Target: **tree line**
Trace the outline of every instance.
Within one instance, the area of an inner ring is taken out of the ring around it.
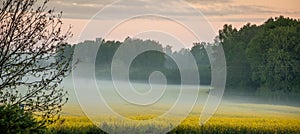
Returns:
[[[219,31],[219,38],[223,46],[226,56],[228,77],[227,78],[227,87],[232,90],[246,92],[254,93],[262,95],[270,95],[295,94],[300,92],[300,20],[298,20],[281,16],[269,19],[261,25],[252,25],[248,23],[238,30],[231,25],[224,25],[223,29]]]
[[[167,79],[169,84],[180,84],[181,80],[180,76],[180,72],[177,65],[175,61],[176,60],[180,62],[187,62],[184,64],[189,64],[190,61],[185,61],[185,57],[187,57],[189,52],[194,56],[198,66],[198,69],[201,69],[201,84],[210,84],[210,65],[208,57],[204,47],[210,44],[206,43],[195,43],[192,49],[182,49],[178,51],[173,51],[171,46],[167,45],[168,46],[164,47],[159,42],[152,40],[146,40],[136,39],[128,37],[123,42],[117,41],[108,41],[99,38],[94,41],[85,41],[78,44],[72,45],[66,45],[63,55],[66,57],[72,56],[73,52],[76,47],[81,48],[80,54],[88,56],[80,59],[75,59],[74,62],[82,62],[90,60],[89,53],[89,49],[98,49],[95,64],[96,70],[96,77],[99,79],[111,79],[111,67],[112,61],[116,52],[121,45],[125,44],[130,45],[130,50],[126,51],[126,53],[130,53],[139,52],[148,47],[154,48],[156,50],[147,51],[136,56],[131,64],[130,69],[130,79],[134,81],[139,81],[144,82],[148,81],[148,78],[153,71],[159,71],[163,72]],[[122,60],[115,57],[114,61],[115,60]]]
[[[238,30],[231,25],[225,24],[221,30],[219,30],[219,34],[216,38],[223,47],[225,54],[227,66],[227,78],[226,91],[260,94],[268,95],[272,93],[277,94],[284,94],[299,93],[300,89],[300,43],[299,39],[300,28],[300,24],[299,20],[279,16],[279,17],[269,19],[261,25],[253,25],[249,23]],[[147,81],[150,74],[154,71],[162,71],[168,79],[168,83],[176,84],[180,84],[180,72],[174,60],[181,61],[188,65],[190,61],[184,61],[189,52],[193,55],[199,70],[200,80],[200,84],[204,84],[209,85],[211,78],[211,68],[209,59],[205,47],[219,45],[216,43],[205,43],[207,42],[194,43],[193,47],[189,49],[184,48],[178,51],[173,51],[171,46],[167,46],[163,47],[159,42],[151,40],[132,39],[128,37],[123,42],[117,41],[108,41],[101,39],[94,41],[87,41],[74,45],[68,45],[66,51],[65,55],[71,55],[76,46],[93,47],[99,46],[99,49],[96,60],[96,76],[99,78],[110,78],[110,69],[112,60],[115,53],[120,46],[125,43],[133,46],[131,51],[141,51],[138,49],[148,46],[152,46],[163,52],[151,51],[146,52],[136,57],[131,65],[130,72],[130,80]],[[87,51],[81,53],[89,53],[88,48]]]

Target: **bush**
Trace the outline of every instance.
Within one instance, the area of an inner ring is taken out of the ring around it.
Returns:
[[[46,131],[46,127],[34,118],[32,113],[28,112],[26,112],[22,109],[17,106],[0,106],[0,127],[1,133],[8,134],[15,134],[20,133],[24,134],[41,133],[45,133]]]

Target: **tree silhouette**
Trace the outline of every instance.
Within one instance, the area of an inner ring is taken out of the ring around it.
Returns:
[[[49,0],[46,0],[42,3],[38,5],[37,0],[5,0],[1,3],[0,10],[0,81],[0,105],[10,105],[21,106],[26,111],[32,112],[41,117],[44,123],[50,123],[56,120],[58,116],[56,116],[61,110],[67,99],[65,96],[66,92],[58,85],[69,72],[70,68],[69,63],[70,61],[61,55],[57,55],[57,51],[64,51],[63,47],[67,39],[71,37],[70,27],[64,33],[61,28],[62,24],[61,18],[62,12],[56,15],[55,14],[53,9],[48,10],[46,6]]]

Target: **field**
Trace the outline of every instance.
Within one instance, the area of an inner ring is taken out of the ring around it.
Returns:
[[[259,104],[242,104],[227,102],[226,101],[222,103],[217,112],[207,123],[201,126],[199,124],[199,118],[197,110],[193,110],[189,117],[169,133],[205,133],[203,134],[212,133],[269,133],[296,134],[300,133],[300,108],[289,106],[282,106]],[[65,106],[64,113],[60,121],[50,127],[53,133],[105,133],[94,125],[82,112],[78,106],[72,105],[74,106]],[[102,126],[102,128],[118,130],[114,133],[127,133],[137,129],[142,130],[135,133],[159,133],[152,130],[158,130],[166,125],[163,120],[160,122],[155,122],[150,128],[142,124],[136,125],[123,123],[112,117],[98,117],[98,119],[105,122]],[[128,118],[139,120],[146,120],[154,117],[157,115],[132,115],[128,114]]]
[[[70,101],[63,108],[61,120],[49,127],[52,133],[61,133],[65,134],[82,133],[104,133],[108,131],[114,133],[136,133],[140,134],[147,133],[154,133],[154,134],[163,132],[176,133],[201,133],[205,134],[226,133],[255,133],[300,134],[300,107],[296,104],[273,105],[271,100],[265,100],[254,97],[248,96],[231,95],[225,94],[217,111],[207,123],[200,125],[199,120],[206,98],[207,100],[208,87],[201,87],[201,89],[198,93],[198,98],[196,104],[193,108],[188,117],[178,125],[171,123],[177,122],[181,119],[176,115],[153,121],[150,119],[155,119],[166,112],[176,100],[176,99],[180,86],[172,86],[168,87],[164,95],[158,103],[149,106],[138,106],[129,104],[120,99],[118,95],[113,92],[112,84],[108,82],[99,81],[100,85],[103,87],[102,92],[110,107],[124,117],[134,120],[140,121],[143,120],[143,123],[137,122],[130,122],[130,123],[120,120],[115,116],[110,116],[101,112],[101,108],[95,108],[97,103],[95,99],[99,98],[99,94],[90,90],[85,90],[92,88],[78,87],[77,94],[81,95],[81,104],[86,107],[84,113],[77,101],[74,91],[69,91],[70,97],[69,95]],[[182,93],[189,96],[196,93],[192,86],[186,86]],[[146,91],[148,85],[136,84],[137,89]],[[182,103],[183,107],[191,102],[187,101]],[[64,85],[72,90],[72,85]],[[90,112],[89,117],[87,117],[85,113],[86,112]],[[100,126],[105,132],[100,129],[96,126]],[[78,84],[81,85],[90,85],[88,84]],[[88,107],[92,109],[86,109]],[[124,88],[123,90],[128,90]]]

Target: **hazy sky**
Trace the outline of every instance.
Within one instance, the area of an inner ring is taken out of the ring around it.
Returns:
[[[169,15],[179,21],[184,20],[184,24],[189,23],[194,26],[193,30],[197,29],[196,24],[200,30],[202,25],[204,30],[208,25],[204,24],[198,19],[194,19],[201,14],[195,12],[194,8],[203,14],[202,19],[207,19],[207,21],[202,20],[211,24],[214,34],[208,32],[205,34],[201,35],[200,40],[208,41],[212,41],[214,37],[224,24],[232,24],[236,27],[240,27],[248,22],[256,24],[262,24],[267,18],[274,17],[281,15],[299,19],[300,13],[300,0],[186,0],[183,2],[179,0],[129,0],[118,2],[114,0],[51,0],[48,6],[51,7],[55,7],[56,11],[63,11],[64,23],[73,25],[73,30],[74,36],[69,42],[74,43],[87,39],[92,39],[104,35],[99,33],[99,31],[109,31],[113,28],[114,24],[118,24],[123,21],[125,17],[134,14],[146,14],[148,13],[167,16]],[[116,28],[119,31],[105,37],[109,39],[123,40],[128,36],[133,36],[143,38],[153,38],[163,43],[174,44],[176,39],[183,44],[188,46],[193,45],[190,43],[197,41],[190,35],[183,33],[186,31],[176,26],[177,24],[167,20],[156,18],[151,18],[136,19],[132,19]],[[90,29],[85,27],[94,15],[93,26],[90,22]],[[105,13],[103,16],[100,11],[104,8],[111,11]],[[153,27],[157,27],[159,24],[161,28],[156,28],[153,33],[149,32]],[[163,31],[159,34],[156,30],[160,31],[167,28],[164,27],[170,27],[167,31]],[[170,32],[173,33],[170,38],[166,38]],[[180,39],[177,39],[177,35],[181,35]],[[82,30],[84,34],[82,35]]]

